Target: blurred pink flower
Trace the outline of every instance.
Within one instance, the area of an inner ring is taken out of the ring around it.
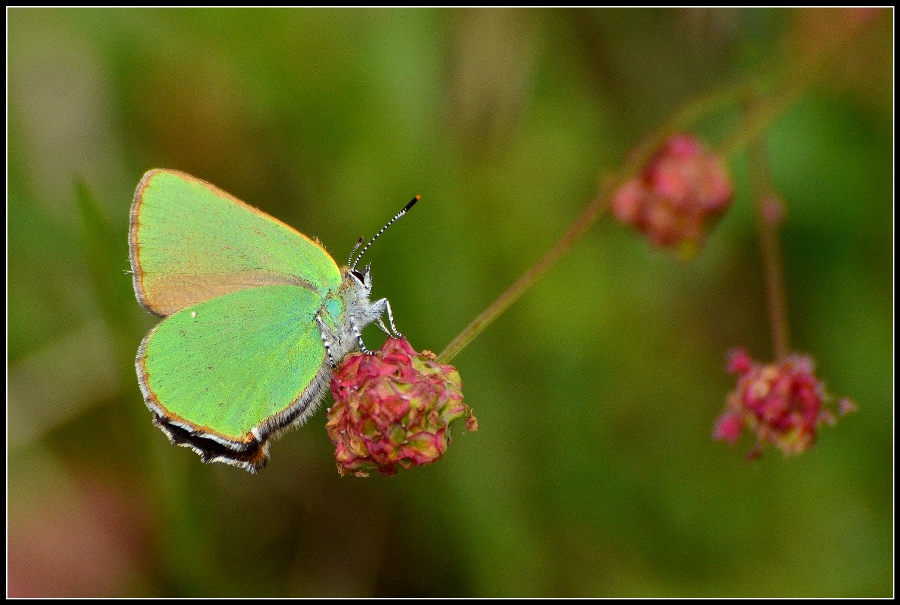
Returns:
[[[655,246],[675,248],[682,257],[691,258],[699,251],[705,239],[710,223],[726,211],[732,199],[732,185],[723,161],[716,155],[706,150],[698,139],[691,134],[682,133],[671,136],[655,154],[638,175],[621,185],[611,198],[611,208],[617,219],[643,232]]]
[[[816,440],[818,427],[823,423],[835,424],[835,414],[825,407],[831,399],[814,373],[813,363],[808,357],[797,355],[788,356],[774,364],[758,364],[742,349],[736,349],[729,353],[728,371],[738,375],[737,389],[728,396],[726,409],[716,422],[713,435],[715,439],[726,441],[732,445],[736,444],[742,431],[746,429],[754,433],[757,441],[749,456],[755,459],[762,451],[761,446],[765,441],[775,445],[786,455],[802,453],[811,447]],[[855,403],[845,398],[840,403],[839,416],[855,410]]]

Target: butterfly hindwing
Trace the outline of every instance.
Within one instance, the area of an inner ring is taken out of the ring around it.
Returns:
[[[237,449],[256,441],[265,441],[270,435],[312,413],[330,372],[320,331],[314,319],[322,301],[316,294],[305,288],[283,285],[256,287],[233,292],[187,308],[167,318],[148,334],[138,351],[137,362],[139,381],[148,406],[161,419],[188,432],[202,432],[205,436]]]

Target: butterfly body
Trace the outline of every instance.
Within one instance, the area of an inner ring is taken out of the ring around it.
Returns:
[[[136,191],[131,211],[130,257],[137,300],[149,311],[166,318],[148,333],[137,351],[136,366],[140,388],[157,425],[173,443],[193,449],[206,462],[223,462],[255,473],[267,464],[269,440],[285,429],[302,423],[313,414],[326,391],[334,364],[362,344],[360,330],[374,321],[383,327],[382,314],[391,310],[386,299],[370,301],[372,282],[368,266],[364,272],[339,267],[320,244],[202,180],[172,170],[152,170],[145,174]]]

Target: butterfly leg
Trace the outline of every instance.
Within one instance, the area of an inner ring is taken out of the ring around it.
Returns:
[[[403,338],[402,334],[399,333],[394,323],[392,311],[389,301],[386,299],[380,299],[373,304],[372,308],[377,314],[375,321],[376,324],[384,333],[393,338]],[[390,329],[386,326],[382,317],[385,313],[387,314],[390,327]]]
[[[337,367],[331,350],[330,342],[334,343],[334,335],[332,330],[328,327],[317,313],[315,319],[319,326],[323,345],[332,368]]]
[[[397,329],[394,322],[391,305],[387,299],[383,299],[379,302],[384,302],[384,312],[386,312],[388,318],[388,322],[390,326],[390,330],[387,329],[384,324],[383,319],[379,315],[378,324],[384,332],[393,338],[403,338],[402,334]]]
[[[366,347],[362,338],[362,335],[360,330],[357,326],[352,316],[349,316],[348,319],[350,326],[354,336],[355,337],[360,348],[360,351],[367,355],[373,354]]]

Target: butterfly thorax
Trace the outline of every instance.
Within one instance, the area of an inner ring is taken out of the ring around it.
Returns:
[[[382,299],[372,302],[369,298],[372,286],[372,281],[369,266],[364,273],[343,267],[341,271],[342,281],[336,293],[329,293],[323,302],[321,311],[325,325],[323,329],[323,338],[332,357],[337,362],[348,353],[359,348],[360,332],[368,325],[379,320],[385,311],[386,300]]]

